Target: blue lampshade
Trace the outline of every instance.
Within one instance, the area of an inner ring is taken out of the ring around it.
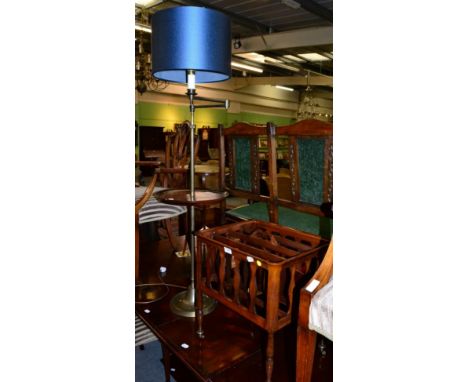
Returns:
[[[186,70],[195,70],[197,83],[219,82],[229,79],[231,75],[231,30],[230,19],[223,13],[207,8],[188,6],[180,6],[156,12],[152,17],[152,38],[151,42],[152,58],[152,73],[156,78],[179,83],[186,83]]]

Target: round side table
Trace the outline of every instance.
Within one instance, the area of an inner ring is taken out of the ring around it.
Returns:
[[[153,196],[159,201],[168,204],[180,205],[190,207],[202,207],[220,203],[228,196],[228,192],[216,192],[205,190],[195,190],[193,199],[189,189],[171,189],[157,192]],[[175,295],[170,302],[170,306],[173,313],[185,317],[195,317],[195,275],[194,252],[196,247],[195,242],[195,232],[191,230],[188,234],[188,242],[192,244],[190,245],[191,263],[191,281],[186,291],[183,291]],[[203,294],[203,315],[211,313],[214,309],[217,301]],[[190,222],[194,217],[192,214],[192,208],[187,208],[187,216]]]

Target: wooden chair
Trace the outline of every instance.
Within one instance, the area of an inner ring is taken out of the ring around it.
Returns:
[[[230,195],[227,201],[226,216],[230,221],[238,221],[254,219],[265,221],[269,221],[273,210],[273,206],[271,197],[274,193],[270,189],[269,196],[261,194],[261,183],[259,137],[267,136],[267,154],[271,157],[275,141],[269,129],[265,126],[251,125],[244,123],[237,123],[229,128],[220,128],[220,185]],[[230,199],[234,197],[243,201],[239,205],[229,209]],[[269,161],[269,173],[276,172],[276,161]],[[268,188],[277,186],[268,181]],[[229,168],[229,176],[225,174],[226,167]]]
[[[190,123],[187,121],[184,122],[175,126],[175,131],[166,135],[165,160],[161,168],[174,169],[188,169],[190,157],[189,147],[191,130],[190,129]],[[187,172],[181,172],[167,171],[162,180],[163,187],[172,188],[188,188],[188,179]],[[197,158],[199,143],[198,135],[194,135],[194,158]]]
[[[296,373],[296,382],[309,382],[311,381],[316,344],[317,332],[332,340],[333,336],[332,324],[333,308],[332,294],[333,290],[333,241],[331,241],[325,256],[316,272],[312,278],[300,292],[297,334]]]
[[[183,207],[167,205],[159,202],[153,197],[153,193],[156,189],[156,185],[159,173],[154,169],[154,173],[149,184],[146,188],[138,185],[135,190],[135,276],[136,290],[135,301],[141,303],[148,303],[160,299],[166,294],[168,289],[156,284],[143,284],[140,272],[139,250],[140,234],[140,224],[148,222],[161,221],[166,229],[171,246],[176,250],[176,242],[174,233],[170,222],[171,218],[185,213],[186,211]]]
[[[140,208],[135,212],[138,225],[149,222],[162,222],[172,247],[177,252],[176,238],[171,225],[171,219],[180,216],[186,212],[186,208],[182,206],[171,205],[158,202],[152,195],[155,191],[159,191],[168,188],[186,188],[188,184],[188,173],[189,153],[190,123],[186,121],[181,124],[176,125],[175,132],[166,136],[165,161],[136,161],[136,165],[140,167],[150,167],[154,169],[154,174],[149,185],[145,191],[142,187],[136,189],[137,206]],[[184,220],[180,219],[178,225],[185,225]],[[157,180],[162,187],[156,187]],[[195,154],[198,147],[195,143]],[[140,201],[144,199],[143,203]]]
[[[135,278],[137,283],[140,282],[139,261],[139,213],[141,209],[151,197],[155,186],[157,181],[157,173],[154,173],[149,185],[145,190],[142,196],[137,199],[135,203]]]
[[[272,184],[271,189],[274,193],[272,198],[273,204],[272,212],[270,216],[271,221],[283,225],[328,238],[332,235],[332,220],[326,217],[321,207],[325,203],[330,203],[332,199],[332,124],[317,120],[304,120],[291,125],[277,127],[272,123],[267,123],[272,136],[288,136],[288,151],[285,158],[289,163],[289,175],[291,187],[291,195],[284,199],[278,193],[278,173],[270,171],[269,177]],[[277,158],[275,150],[270,158]]]

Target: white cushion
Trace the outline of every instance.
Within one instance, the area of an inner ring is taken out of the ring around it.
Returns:
[[[320,289],[312,299],[309,310],[309,329],[318,332],[333,341],[333,275],[327,284],[321,289]]]

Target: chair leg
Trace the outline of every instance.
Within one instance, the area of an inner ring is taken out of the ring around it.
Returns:
[[[139,281],[140,276],[139,271],[139,225],[137,220],[135,223],[135,280],[137,284]]]
[[[316,344],[317,332],[298,326],[297,331],[297,341],[296,364],[296,382],[309,382],[311,381],[313,365]]]
[[[171,225],[170,219],[165,219],[163,222],[165,229],[166,229],[168,238],[171,245],[175,252],[176,251],[177,251],[176,243],[177,241],[173,231]]]

